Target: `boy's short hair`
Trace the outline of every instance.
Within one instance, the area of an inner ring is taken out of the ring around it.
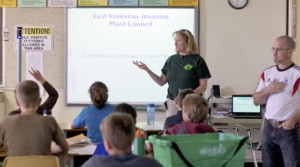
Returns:
[[[183,100],[186,95],[194,93],[192,89],[188,88],[184,89],[179,90],[177,102],[179,107],[182,109],[183,106],[182,105]]]
[[[27,108],[29,108],[39,106],[40,100],[40,94],[39,87],[37,83],[31,80],[27,80],[23,81],[16,85],[15,96],[20,106]]]
[[[133,119],[129,114],[118,112],[113,112],[104,119],[100,125],[100,129],[102,134],[103,139],[110,142],[116,150],[126,150],[130,148],[134,139],[135,131],[135,124]]]
[[[201,96],[193,93],[193,94],[187,94],[183,100],[183,112],[185,112],[191,122],[202,122],[207,118],[208,110],[208,104],[206,100]]]
[[[135,109],[132,105],[131,105],[127,103],[121,103],[117,105],[116,105],[113,111],[114,112],[120,112],[129,114],[134,120],[136,124],[136,122],[137,113]]]

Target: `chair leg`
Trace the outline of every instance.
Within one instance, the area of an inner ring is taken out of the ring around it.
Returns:
[[[249,142],[248,148],[249,147],[250,147],[252,152],[253,164],[254,162],[255,167],[258,167],[257,159],[256,157],[255,150],[254,150],[252,141],[251,136],[251,130],[248,128],[242,126],[238,124],[234,124],[236,125],[235,132],[236,130],[236,135],[240,135],[238,134],[239,128],[245,131],[246,133],[247,131]]]
[[[258,165],[256,157],[255,151],[253,147],[253,145],[251,139],[251,133],[249,130],[248,133],[249,143],[251,148],[253,160],[253,162],[255,166],[256,167],[258,167]]]

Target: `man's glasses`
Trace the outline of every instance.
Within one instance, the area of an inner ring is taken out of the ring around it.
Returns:
[[[290,48],[273,48],[272,46],[271,50],[272,52],[276,52],[292,49]]]

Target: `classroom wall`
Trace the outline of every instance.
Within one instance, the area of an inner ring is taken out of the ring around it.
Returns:
[[[254,90],[258,82],[259,76],[265,68],[273,64],[272,52],[271,51],[272,44],[275,38],[280,35],[284,35],[286,31],[286,13],[285,9],[286,1],[273,0],[257,1],[250,1],[247,7],[241,10],[234,10],[229,6],[227,1],[220,1],[214,0],[210,1],[206,0],[201,0],[201,30],[200,39],[204,40],[200,46],[201,53],[205,56],[206,60],[211,71],[212,77],[209,81],[209,87],[210,89],[212,84],[219,84],[221,89],[221,95],[229,95],[239,93],[253,93]],[[209,91],[206,92],[208,95]]]
[[[235,93],[252,93],[256,86],[261,71],[268,66],[273,64],[272,55],[270,50],[273,40],[279,35],[285,34],[285,1],[279,0],[250,1],[247,7],[242,10],[235,10],[230,7],[227,1],[213,0],[200,0],[200,53],[206,60],[211,71],[212,77],[209,81],[208,90],[205,95],[208,97],[210,93],[209,88],[214,84],[220,84],[222,95],[227,95]],[[58,89],[60,97],[53,110],[53,116],[60,122],[70,123],[77,114],[81,111],[82,107],[66,107],[64,101],[64,37],[64,14],[64,8],[6,8],[5,25],[10,30],[11,34],[9,41],[5,43],[5,89],[6,113],[16,108],[15,101],[13,95],[13,89],[16,83],[16,52],[14,51],[15,41],[15,27],[18,25],[53,25],[53,51],[44,52],[44,77]],[[145,111],[139,111],[138,116],[138,121],[146,121],[146,116]],[[156,121],[164,121],[164,112],[157,112]],[[21,76],[25,76],[25,70]],[[23,52],[23,63],[25,55]]]

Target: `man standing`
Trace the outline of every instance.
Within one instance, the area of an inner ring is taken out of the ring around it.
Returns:
[[[275,65],[268,68],[261,74],[259,83],[254,94],[254,103],[257,105],[266,104],[265,121],[262,136],[262,158],[264,167],[284,166],[287,167],[300,167],[300,140],[298,136],[299,135],[300,107],[300,67],[294,64],[292,60],[292,55],[295,47],[295,43],[293,39],[287,36],[280,36],[274,41],[272,49]]]

